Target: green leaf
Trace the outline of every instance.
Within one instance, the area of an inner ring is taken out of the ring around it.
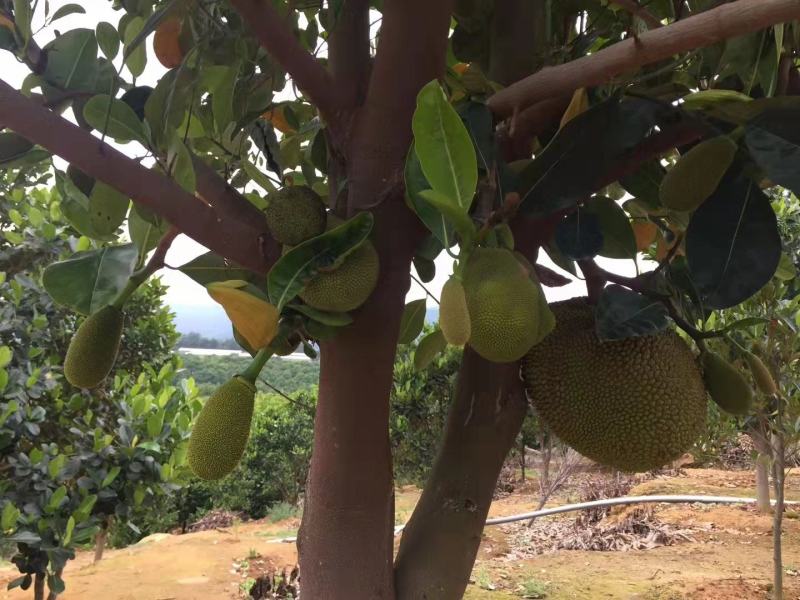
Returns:
[[[24,590],[27,590],[30,586],[32,579],[32,574],[27,574],[16,578],[9,582],[6,589],[10,591],[11,590],[20,587]]]
[[[230,123],[235,120],[234,115],[233,101],[235,90],[241,64],[237,61],[228,67],[223,76],[213,90],[212,103],[212,111],[217,130],[220,134],[224,132]]]
[[[416,370],[422,370],[426,368],[431,364],[435,357],[446,349],[447,343],[441,330],[438,328],[426,336],[419,342],[414,357],[414,366]]]
[[[134,204],[128,218],[128,233],[131,240],[139,249],[140,259],[157,246],[160,239],[169,229],[169,223],[166,221],[157,217],[150,220],[146,220],[141,216],[139,208]]]
[[[66,455],[60,454],[48,463],[48,473],[53,480],[57,479],[58,475],[63,469],[66,462]]]
[[[50,512],[54,512],[58,509],[61,504],[65,499],[67,494],[67,488],[62,485],[56,489],[50,497],[46,506],[46,509]]]
[[[115,27],[111,24],[107,22],[101,22],[97,25],[96,32],[96,39],[100,49],[108,60],[114,60],[119,51],[120,43],[119,35]]]
[[[156,438],[161,433],[163,426],[164,413],[163,410],[158,410],[160,411],[150,414],[147,419],[146,424],[148,435],[152,438]]]
[[[280,310],[299,293],[310,280],[322,269],[335,268],[341,264],[345,257],[361,245],[367,238],[372,229],[374,219],[370,212],[362,212],[343,224],[295,247],[279,259],[271,269],[268,275],[268,287],[270,302]]]
[[[705,307],[719,309],[735,306],[760,290],[775,274],[781,255],[781,243],[776,216],[766,195],[751,180],[741,177],[724,180],[713,194],[693,214],[686,233],[686,255],[692,280]]]
[[[6,531],[13,530],[16,526],[17,521],[21,513],[11,501],[7,501],[3,508],[2,512],[0,515],[0,531]]]
[[[134,17],[127,25],[123,37],[125,48],[123,59],[125,64],[135,79],[144,72],[147,60],[146,47],[139,42],[142,37],[145,25],[145,20],[141,17]]]
[[[52,594],[56,595],[60,594],[64,592],[66,588],[65,584],[61,577],[56,574],[47,574],[47,582],[48,588]]]
[[[125,63],[127,61],[128,55],[142,48],[143,53],[145,48],[142,44],[146,38],[156,30],[159,24],[175,12],[180,6],[183,0],[168,0],[158,7],[138,29],[135,35],[128,40],[126,27],[126,48],[124,56]]]
[[[11,349],[7,346],[0,346],[0,368],[6,367],[10,362],[13,356]]]
[[[19,543],[23,543],[31,545],[41,542],[41,537],[35,533],[30,531],[19,531],[13,535],[6,538],[5,539],[12,542]]]
[[[398,344],[410,344],[417,338],[422,331],[425,323],[426,307],[426,301],[424,298],[407,303],[401,320]]]
[[[117,99],[111,99],[107,94],[100,94],[91,98],[84,107],[83,115],[86,122],[99,132],[104,133],[120,143],[126,143],[135,140],[146,143],[142,125],[133,109],[128,104]]]
[[[639,294],[616,285],[605,287],[599,299],[595,312],[597,336],[602,341],[618,340],[654,334],[665,329],[668,325],[667,310],[662,302],[647,298]]]
[[[85,497],[81,502],[76,510],[73,514],[75,517],[77,522],[80,523],[88,519],[97,500],[97,495],[92,494]]]
[[[35,145],[25,138],[13,132],[4,132],[0,134],[0,167],[7,167],[8,163],[12,163],[18,160],[30,151]]]
[[[786,253],[782,253],[780,259],[775,275],[775,277],[783,281],[789,281],[793,279],[797,276],[797,270],[791,258]]]
[[[176,182],[185,190],[191,194],[194,194],[196,187],[196,177],[191,154],[186,146],[179,137],[175,137],[171,146],[168,159],[171,166],[172,175]]]
[[[629,220],[625,212],[616,202],[606,197],[596,197],[589,200],[583,208],[581,212],[597,215],[603,239],[603,245],[599,252],[601,256],[620,259],[634,258],[637,252],[635,236]]]
[[[433,233],[443,246],[451,247],[454,241],[452,224],[447,220],[441,212],[420,196],[421,192],[432,187],[425,177],[420,165],[419,159],[416,153],[415,144],[412,142],[405,164],[405,180],[406,196],[411,207],[429,230]]]
[[[117,477],[121,471],[121,468],[118,466],[113,466],[109,471],[103,480],[102,479],[101,488],[109,487]]]
[[[79,4],[69,3],[71,4],[66,4],[57,9],[50,20],[52,24],[52,22],[72,14],[85,14],[86,12],[85,8]]]
[[[62,90],[77,91],[93,91],[95,87],[98,69],[97,52],[97,44],[94,31],[87,29],[74,29],[64,33],[45,46],[44,50],[48,58],[46,68],[43,77],[47,82]]]
[[[179,267],[180,271],[204,287],[211,283],[233,280],[244,280],[254,284],[263,286],[263,280],[251,271],[236,266],[220,256],[212,252],[208,252]]]
[[[455,204],[448,198],[433,190],[424,190],[419,193],[419,197],[430,204],[434,208],[441,212],[446,219],[453,225],[460,236],[463,244],[468,245],[473,238],[476,232],[475,226],[467,213],[460,207]]]
[[[478,176],[475,150],[470,135],[458,114],[448,102],[438,81],[434,80],[422,88],[417,97],[417,107],[413,116],[412,126],[416,151],[422,170],[432,189],[455,202],[465,212],[469,210],[476,189]]]
[[[85,315],[91,314],[113,301],[128,282],[136,263],[138,253],[134,243],[117,246],[111,246],[92,251],[79,253],[67,260],[52,264],[45,269],[42,280],[46,290],[56,302]]]
[[[96,181],[89,198],[89,209],[90,219],[93,230],[103,236],[114,234],[119,226],[124,222],[130,202],[126,196],[110,186],[100,181]]]
[[[61,544],[64,548],[65,547],[69,546],[76,523],[75,522],[75,518],[72,516],[70,516],[67,522],[64,535]]]
[[[294,310],[301,313],[319,323],[333,327],[342,327],[352,323],[353,317],[347,313],[324,311],[317,309],[305,304],[300,304],[290,303],[289,306]]]
[[[771,109],[763,112],[751,122],[746,125],[745,138],[750,153],[772,182],[787,188],[800,196],[800,109]]]

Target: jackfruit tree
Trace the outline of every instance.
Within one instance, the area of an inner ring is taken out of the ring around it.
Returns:
[[[785,259],[775,212],[800,190],[799,5],[797,0],[655,0],[647,3],[587,0],[337,0],[302,2],[283,0],[121,0],[72,3],[50,14],[50,3],[0,0],[0,45],[19,61],[21,76],[0,84],[0,167],[16,174],[43,162],[52,169],[68,220],[92,242],[89,249],[50,268],[44,282],[54,299],[89,318],[68,353],[67,370],[81,386],[103,379],[131,293],[166,263],[203,285],[230,316],[235,338],[254,360],[209,400],[192,436],[190,464],[204,477],[222,477],[242,455],[252,408],[250,386],[267,360],[300,348],[321,360],[313,449],[299,543],[303,595],[313,598],[459,598],[465,590],[501,463],[517,437],[530,400],[554,432],[597,461],[625,469],[652,468],[684,451],[703,430],[703,406],[713,401],[739,412],[749,406],[740,383],[746,356],[734,334],[753,323],[746,319],[713,328],[712,315],[739,305],[770,284]],[[419,340],[413,364],[419,369],[463,344],[460,374],[437,459],[394,557],[389,399],[396,346],[417,340],[444,281],[439,326]],[[586,281],[579,311],[547,303],[544,288],[562,286],[573,276]],[[167,251],[178,234],[192,238],[209,252],[183,265],[169,264]],[[429,290],[426,299],[404,304],[412,279]],[[606,258],[636,262],[636,276],[626,276]],[[119,244],[117,233],[124,226],[131,244]]]

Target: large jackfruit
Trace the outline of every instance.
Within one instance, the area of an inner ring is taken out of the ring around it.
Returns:
[[[726,412],[736,415],[746,415],[751,411],[754,393],[750,385],[738,369],[715,352],[707,351],[702,356],[703,375],[710,397]]]
[[[191,469],[198,477],[208,480],[220,479],[231,472],[241,460],[250,432],[256,389],[254,384],[240,376],[235,376],[216,390],[203,407],[192,430],[188,448],[188,462]]]
[[[471,327],[470,345],[481,357],[494,362],[513,362],[519,360],[531,347],[542,339],[552,328],[552,318],[540,289],[531,279],[526,269],[509,250],[497,248],[477,248],[471,254],[466,264],[463,280]]]
[[[95,312],[84,321],[73,336],[66,354],[64,364],[64,373],[67,379],[72,385],[82,388],[94,388],[111,372],[119,349],[124,323],[124,313],[118,308],[108,305]]]
[[[446,341],[450,344],[461,347],[469,341],[471,333],[471,323],[466,301],[465,291],[461,281],[452,277],[443,286],[440,299],[439,314],[439,325]]]
[[[299,295],[305,303],[314,308],[321,310],[344,312],[354,310],[363,304],[375,288],[379,273],[379,258],[377,252],[371,242],[367,240],[345,258],[341,266],[331,271],[320,272],[307,284]]]
[[[264,210],[268,227],[273,237],[280,243],[293,246],[319,235],[325,230],[327,216],[324,204],[319,195],[310,188],[305,186],[288,186],[269,194],[266,207]]]
[[[659,467],[682,455],[700,435],[705,423],[707,396],[695,357],[683,340],[673,332],[601,343],[595,334],[593,310],[582,297],[550,305],[557,319],[554,331],[528,353],[523,362],[523,377],[532,402],[541,418],[559,438],[582,454],[602,464],[628,471],[644,471]]]
[[[727,136],[719,136],[699,143],[679,158],[674,167],[667,172],[660,185],[659,193],[661,202],[665,207],[680,211],[692,211],[699,207],[714,192],[733,161],[737,150],[737,144]]]

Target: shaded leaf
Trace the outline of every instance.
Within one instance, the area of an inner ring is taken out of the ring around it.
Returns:
[[[401,320],[400,329],[398,340],[398,344],[410,344],[417,338],[422,331],[425,323],[426,307],[426,301],[425,298],[409,302],[406,306]]]
[[[422,190],[418,195],[423,201],[429,203],[432,207],[440,212],[453,226],[460,236],[463,243],[468,244],[475,234],[476,230],[475,226],[466,210],[454,203],[450,198],[439,193],[434,190],[430,189],[428,190]]]
[[[593,214],[597,217],[603,240],[602,246],[598,254],[605,257],[622,259],[635,257],[637,250],[635,236],[629,220],[624,210],[615,202],[609,198],[603,197],[594,197],[582,209],[583,214]]]
[[[444,246],[451,246],[454,240],[452,224],[444,216],[441,212],[420,196],[420,192],[432,188],[422,171],[416,151],[414,143],[412,142],[405,164],[405,185],[407,198],[410,202],[412,208],[426,226]]]
[[[603,231],[601,229],[600,220],[597,215],[587,212],[585,208],[581,208],[560,221],[555,230],[555,242],[563,256],[572,260],[578,260],[592,258],[600,252],[604,245]]]
[[[117,55],[119,51],[120,43],[119,35],[115,27],[111,24],[107,22],[101,22],[97,24],[96,35],[97,42],[101,51],[108,60],[113,60]]]
[[[431,333],[424,337],[418,344],[414,357],[414,366],[416,370],[422,370],[426,368],[431,364],[435,357],[446,349],[447,343],[441,330],[437,328]]]
[[[668,324],[666,307],[660,301],[651,299],[619,286],[613,285],[605,288],[599,299],[595,312],[596,330],[598,337],[601,341],[619,340],[627,338],[654,334],[667,328]]]
[[[755,294],[773,277],[779,263],[781,252],[781,242],[775,214],[766,195],[749,179],[740,177],[724,180],[712,196],[703,203],[692,216],[686,235],[686,254],[692,280],[700,295],[700,299],[706,307],[720,309],[736,305]]]
[[[131,107],[120,100],[111,98],[104,93],[93,97],[84,106],[83,115],[86,122],[99,132],[104,133],[120,143],[126,143],[133,140],[144,142],[144,135],[141,122]]]
[[[125,47],[123,58],[125,65],[129,70],[134,78],[139,77],[144,71],[147,60],[146,47],[138,42],[142,37],[145,25],[144,19],[137,16],[130,20],[125,28],[123,39]]]
[[[204,287],[212,283],[231,280],[244,280],[252,283],[263,284],[260,277],[249,270],[237,266],[226,259],[212,252],[208,252],[179,267],[180,271]]]
[[[787,188],[800,196],[800,107],[796,110],[788,109],[773,109],[765,111],[745,126],[745,139],[750,153],[772,182]]]
[[[44,80],[62,90],[79,91],[92,91],[95,87],[98,67],[97,56],[97,44],[94,31],[87,29],[75,29],[66,32],[57,37],[43,48],[48,57],[46,69],[42,76]]]

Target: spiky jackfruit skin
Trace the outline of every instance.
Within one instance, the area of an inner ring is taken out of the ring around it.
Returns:
[[[191,432],[187,455],[190,468],[199,477],[206,480],[214,480],[219,479],[230,473],[238,464],[243,454],[250,432],[256,389],[252,383],[239,376],[235,376],[217,389],[203,407]]]
[[[659,193],[661,202],[665,207],[681,211],[692,211],[699,207],[716,189],[733,160],[737,150],[737,144],[726,136],[719,136],[699,143],[679,158],[674,167],[667,172],[660,185]]]
[[[464,273],[463,282],[471,325],[470,346],[481,356],[489,361],[502,363],[518,361],[539,339],[539,291],[513,253],[507,249],[493,248],[476,248],[468,259]]]
[[[753,392],[750,385],[738,369],[715,352],[707,351],[702,356],[703,377],[710,396],[724,411],[736,415],[746,415],[751,411],[753,402]]]
[[[705,427],[707,396],[693,351],[673,332],[601,343],[595,334],[593,310],[582,298],[551,304],[556,318],[556,328],[525,356],[522,372],[528,394],[540,417],[560,439],[582,454],[599,463],[627,471],[644,471],[659,467],[679,457],[693,444]]]
[[[306,304],[320,310],[346,312],[356,309],[364,303],[375,288],[379,273],[379,258],[377,252],[371,242],[367,240],[360,246],[345,258],[341,266],[334,270],[320,273],[308,283],[299,295]]]
[[[327,216],[324,204],[319,195],[310,188],[305,186],[289,186],[272,193],[268,196],[268,203],[264,211],[268,227],[273,237],[280,243],[293,246],[321,234],[325,229]]]
[[[118,308],[111,306],[105,306],[88,317],[80,326],[72,338],[65,357],[64,366],[64,373],[67,379],[72,385],[82,388],[93,388],[100,384],[110,372],[114,364],[119,349],[124,323],[124,313]]]
[[[439,326],[447,342],[452,345],[463,346],[469,341],[471,333],[471,324],[464,288],[462,282],[455,278],[450,278],[444,285],[441,293],[439,311]]]

